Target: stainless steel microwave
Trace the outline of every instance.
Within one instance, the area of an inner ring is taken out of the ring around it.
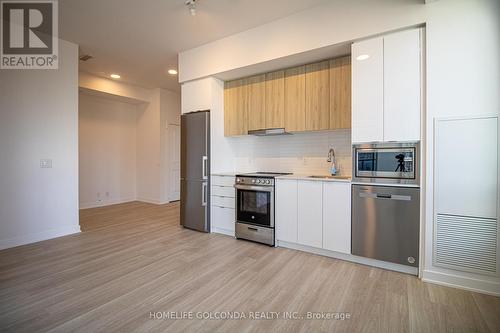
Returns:
[[[402,143],[394,142],[382,143],[359,144],[353,145],[353,170],[352,181],[362,183],[408,184],[419,185],[419,160],[420,146],[419,142],[406,142]]]

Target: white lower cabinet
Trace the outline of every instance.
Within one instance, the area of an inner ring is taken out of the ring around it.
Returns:
[[[211,211],[212,217],[213,225],[216,229],[220,229],[228,231],[233,231],[234,233],[235,227],[235,208],[222,207],[213,205],[211,207],[212,213]]]
[[[298,243],[304,245],[320,248],[322,247],[322,188],[323,184],[319,181],[304,181],[300,180],[298,183],[297,216],[298,226]]]
[[[278,241],[292,243],[344,253],[350,254],[351,242],[351,184],[346,182],[332,182],[313,180],[276,179],[276,237]]]
[[[234,235],[235,227],[235,191],[234,187],[235,177],[230,175],[212,175],[211,178],[211,231],[214,232],[230,235]]]
[[[351,183],[345,183],[323,182],[323,248],[328,250],[351,254]]]
[[[288,242],[297,243],[297,180],[284,180],[276,179],[275,206],[275,213],[276,239],[279,240]]]

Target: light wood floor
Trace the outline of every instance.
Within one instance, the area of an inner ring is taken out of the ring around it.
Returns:
[[[6,250],[0,252],[0,331],[25,332],[45,331],[62,332],[129,332],[177,331],[198,332],[284,331],[337,332],[500,332],[500,298],[424,283],[411,276],[287,249],[268,247],[215,234],[204,234],[179,227],[179,204],[159,206],[141,203],[131,203],[81,211],[81,222],[83,233]],[[296,312],[300,315],[309,312],[343,312],[351,314],[350,320],[198,320],[150,319],[150,312],[168,312],[172,311],[210,312],[214,315],[221,311],[249,312],[256,311]]]

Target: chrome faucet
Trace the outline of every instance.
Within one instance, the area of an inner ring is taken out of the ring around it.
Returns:
[[[336,167],[336,165],[335,152],[333,148],[330,148],[328,155],[328,157],[327,162],[331,163],[330,169],[330,173],[333,177],[334,176],[336,175],[338,171]]]
[[[330,148],[328,155],[327,163],[328,162],[332,162],[335,157],[335,152],[333,148]]]

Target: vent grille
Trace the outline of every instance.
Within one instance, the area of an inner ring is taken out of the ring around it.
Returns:
[[[87,61],[93,58],[91,55],[85,54],[86,55],[81,55],[79,58],[79,60],[83,61]]]
[[[496,256],[497,242],[497,219],[491,219],[441,214],[437,214],[437,226],[435,256],[435,265],[459,270],[493,274],[497,272],[497,260]]]

